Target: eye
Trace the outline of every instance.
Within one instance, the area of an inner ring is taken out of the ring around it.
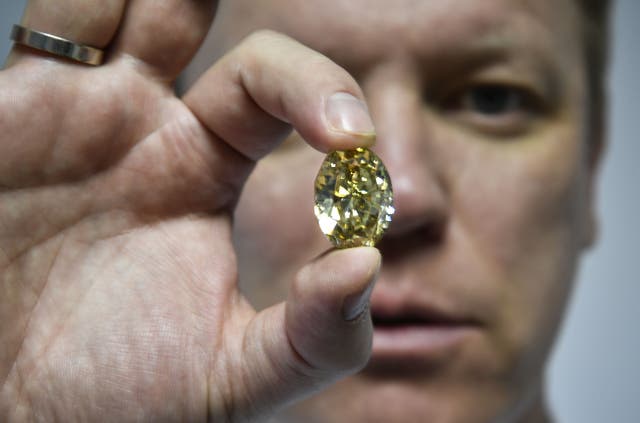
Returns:
[[[464,87],[452,95],[448,96],[442,104],[444,114],[456,121],[488,135],[504,136],[515,135],[525,132],[542,111],[540,103],[537,99],[536,95],[529,90],[517,86],[502,84],[477,84]]]
[[[487,85],[481,86],[473,87],[464,92],[460,100],[462,108],[468,111],[489,116],[493,116],[520,111],[525,106],[524,95],[520,90],[511,87],[496,85]]]

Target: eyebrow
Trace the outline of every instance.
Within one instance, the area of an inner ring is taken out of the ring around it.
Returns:
[[[554,93],[561,95],[562,86],[559,76],[561,72],[559,64],[550,50],[542,43],[525,43],[517,41],[513,38],[493,32],[469,41],[462,38],[452,43],[444,45],[439,45],[425,53],[419,59],[421,68],[430,69],[430,78],[449,78],[476,73],[484,69],[502,65],[516,66],[524,70],[530,69],[529,76],[534,76],[547,92]]]
[[[555,68],[556,64],[549,58],[553,55],[547,53],[544,46],[533,43],[524,43],[516,41],[511,37],[493,32],[481,36],[462,38],[447,44],[442,44],[424,53],[421,59],[426,65],[433,60],[437,61],[439,65],[444,64],[452,66],[461,65],[477,67],[496,62],[503,62],[509,58],[518,57],[534,63],[538,63],[547,68]]]

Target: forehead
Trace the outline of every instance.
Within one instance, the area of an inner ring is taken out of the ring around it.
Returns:
[[[219,15],[211,37],[220,54],[255,29],[270,29],[285,33],[340,62],[346,63],[355,59],[361,62],[381,60],[388,56],[405,55],[409,57],[429,56],[433,54],[456,54],[460,48],[522,48],[524,43],[530,48],[566,51],[573,51],[579,36],[578,11],[573,0],[329,0],[320,1],[298,0],[228,0],[220,4]]]

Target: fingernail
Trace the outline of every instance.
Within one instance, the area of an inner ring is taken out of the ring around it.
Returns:
[[[329,97],[326,104],[326,115],[329,126],[336,131],[358,135],[371,136],[375,134],[375,129],[367,108],[365,103],[352,95],[345,92],[338,92]]]
[[[355,321],[366,311],[369,305],[370,297],[376,282],[380,266],[380,261],[375,271],[372,275],[367,285],[362,291],[346,297],[343,304],[343,318],[347,321]]]

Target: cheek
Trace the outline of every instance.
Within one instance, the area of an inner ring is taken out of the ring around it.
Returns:
[[[285,151],[273,154],[259,162],[246,184],[235,213],[234,232],[234,240],[238,255],[240,279],[244,291],[256,305],[265,306],[282,300],[286,295],[288,283],[300,267],[329,247],[318,227],[313,211],[313,186],[315,176],[323,159],[323,155],[303,146],[297,146],[291,151]]]
[[[505,269],[517,269],[534,258],[530,254],[537,252],[548,258],[578,249],[581,204],[585,202],[582,195],[586,181],[583,174],[581,154],[578,139],[574,133],[566,132],[547,141],[529,145],[515,146],[512,151],[497,151],[477,156],[483,159],[469,165],[469,170],[459,182],[459,192],[464,193],[456,201],[467,225],[471,226],[480,244],[487,248],[497,267]]]
[[[570,124],[564,128],[554,127],[545,134],[537,134],[537,138],[508,146],[500,145],[486,145],[484,151],[476,154],[481,160],[468,161],[456,184],[456,191],[462,193],[455,200],[459,218],[476,247],[476,251],[495,271],[495,322],[498,345],[509,345],[505,353],[520,361],[524,370],[534,362],[536,367],[546,355],[554,337],[570,289],[577,258],[581,248],[581,223],[586,205],[584,195],[587,179],[584,173],[583,142],[580,133]]]

